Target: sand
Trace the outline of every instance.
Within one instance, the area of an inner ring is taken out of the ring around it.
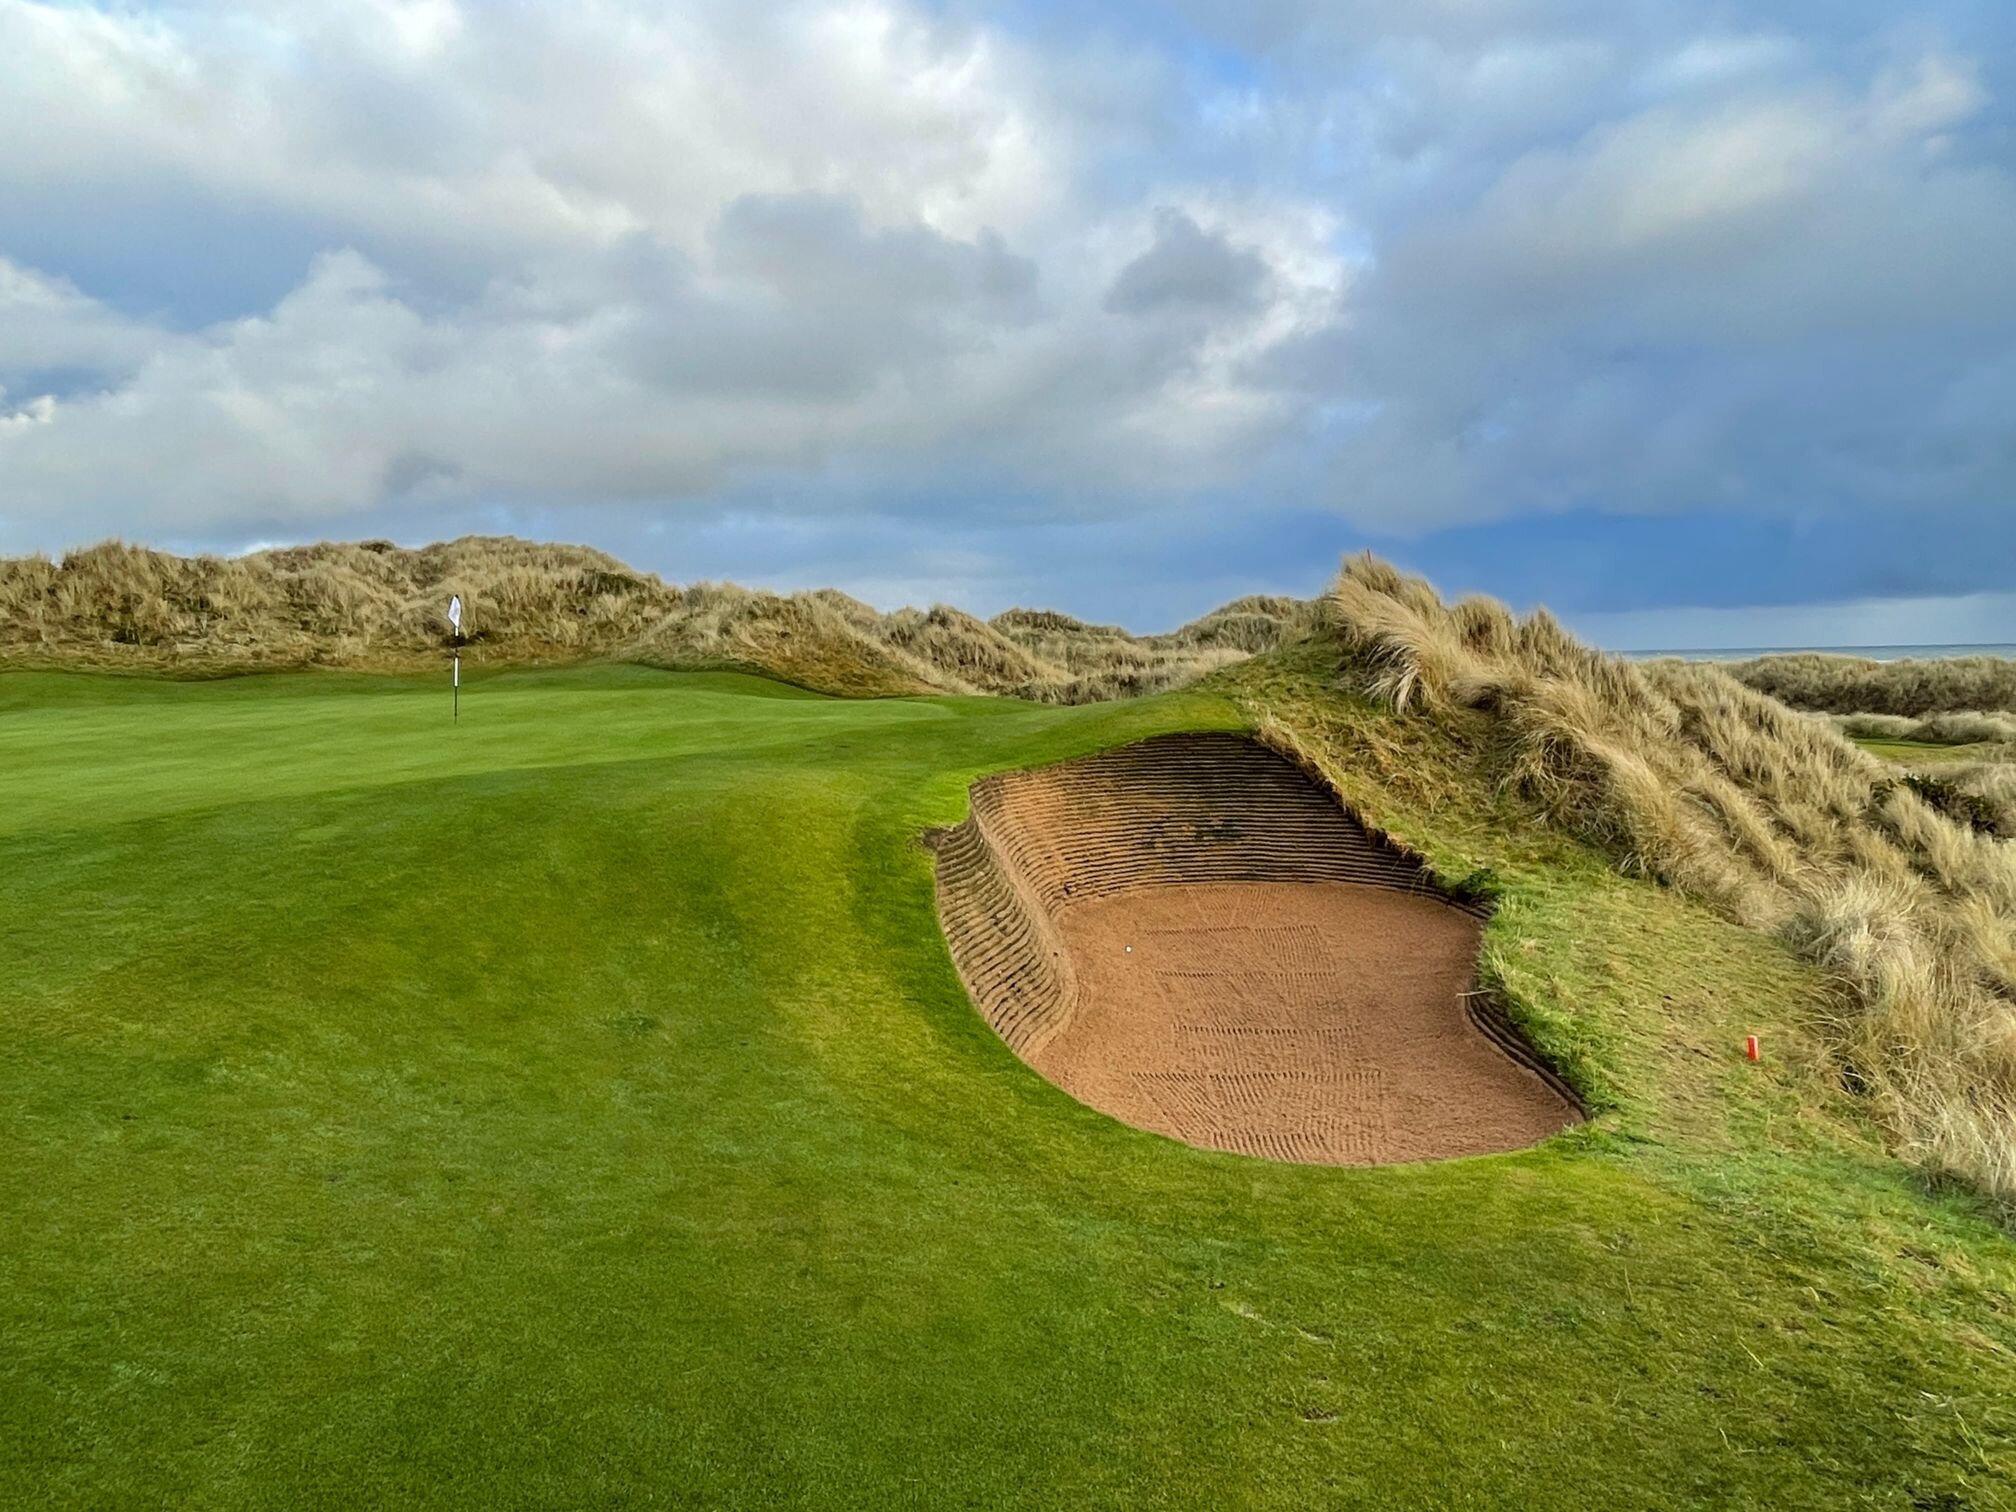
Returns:
[[[1171,736],[975,785],[969,821],[937,836],[940,911],[954,959],[981,1013],[1030,1065],[1083,1102],[1129,1124],[1211,1149],[1314,1164],[1372,1164],[1504,1151],[1529,1145],[1581,1117],[1571,1097],[1474,991],[1482,909],[1446,896],[1422,863],[1366,827],[1291,763],[1241,736]]]
[[[1330,883],[1168,885],[1093,900],[1065,911],[1058,922],[1081,989],[1074,1020],[1030,1059],[1035,1068],[1078,1099],[1125,1122],[1207,1148],[1310,1163],[1369,1164],[1494,1152],[1528,1145],[1559,1129],[1571,1114],[1556,1090],[1481,1034],[1463,1004],[1474,980],[1479,921],[1431,899],[1368,886]]]

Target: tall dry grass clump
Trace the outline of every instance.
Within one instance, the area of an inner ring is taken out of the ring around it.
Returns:
[[[1062,704],[1095,701],[1173,688],[1309,629],[1311,606],[1296,600],[1243,599],[1169,635],[1141,637],[1042,611],[1012,611],[988,623],[948,606],[882,612],[832,589],[785,595],[721,584],[669,585],[598,551],[497,537],[469,537],[411,551],[383,541],[276,549],[236,558],[182,557],[114,542],[48,558],[0,559],[0,665],[99,666],[206,674],[257,668],[317,665],[410,669],[433,664],[449,641],[443,610],[452,594],[464,599],[476,657],[510,664],[618,658],[678,667],[733,667],[767,673],[819,690],[854,695],[919,693],[1000,694]]]
[[[1210,672],[1309,634],[1316,627],[1317,603],[1284,597],[1254,596],[1236,600],[1170,633],[1137,637],[1118,627],[1089,624],[1052,611],[1010,609],[989,622],[989,627],[1061,673],[1059,702],[1089,702],[1151,694],[1184,685]]]
[[[59,562],[30,558],[0,561],[0,648],[11,660],[94,661],[123,666],[407,662],[445,644],[443,607],[454,593],[482,612],[471,623],[479,643],[530,661],[603,649],[649,624],[666,588],[598,551],[502,538],[471,537],[410,551],[379,542],[283,548],[234,558],[178,556],[113,542],[69,553]]]
[[[1359,681],[1399,710],[1472,709],[1489,715],[1504,781],[1542,806],[1555,822],[1609,849],[1623,865],[1708,901],[1738,920],[1775,931],[1832,974],[1840,989],[1831,1038],[1848,1078],[1875,1098],[1908,1156],[1966,1178],[2005,1202],[2016,1201],[2016,850],[1930,806],[1910,785],[1826,724],[1758,693],[1712,665],[1673,663],[1642,667],[1582,646],[1543,612],[1518,621],[1501,604],[1475,599],[1448,606],[1427,583],[1365,556],[1347,563],[1332,592],[1331,608]]]

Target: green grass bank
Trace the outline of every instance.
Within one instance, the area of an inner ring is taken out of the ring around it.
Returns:
[[[0,1503],[44,1507],[672,1506],[969,1507],[2000,1507],[2016,1505],[2016,1265],[1991,1212],[1965,1193],[1926,1189],[1828,1083],[1807,1033],[1828,989],[1780,947],[1610,866],[1482,782],[1463,727],[1432,729],[1335,692],[1309,651],[1262,657],[1195,691],[1076,709],[983,699],[828,700],[751,678],[598,666],[500,675],[467,685],[457,726],[440,683],[322,672],[191,683],[44,673],[0,674]],[[1600,1109],[1594,1125],[1517,1155],[1373,1170],[1300,1168],[1202,1152],[1120,1126],[1050,1088],[997,1041],[967,1003],[936,928],[923,828],[959,819],[972,778],[1170,730],[1245,727],[1264,716],[1376,821],[1501,897],[1486,956],[1516,1015]],[[1764,1035],[1766,1062],[1741,1062],[1743,1033]]]

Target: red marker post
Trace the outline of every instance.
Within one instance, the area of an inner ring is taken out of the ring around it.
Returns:
[[[1756,1062],[1760,1060],[1760,1054],[1759,1041],[1757,1035],[1748,1035],[1746,1039],[1745,1047],[1747,1061]]]

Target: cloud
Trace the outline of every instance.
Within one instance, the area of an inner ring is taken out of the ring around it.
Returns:
[[[354,249],[320,255],[302,283],[268,311],[186,333],[149,328],[144,361],[111,385],[49,400],[35,425],[0,437],[0,512],[15,529],[117,528],[139,508],[153,528],[185,535],[339,519],[402,496],[419,512],[450,498],[530,505],[631,499],[673,508],[767,476],[867,469],[896,480],[949,454],[989,458],[989,471],[1032,489],[1146,485],[1137,455],[1112,450],[1113,435],[1190,427],[1193,449],[1232,424],[1194,331],[1154,327],[1109,340],[1097,309],[1044,307],[1034,267],[989,231],[965,242],[919,226],[871,230],[854,204],[814,195],[732,201],[698,263],[644,237],[491,283],[480,296],[439,309]],[[103,307],[69,295],[67,333],[132,330]],[[13,334],[0,331],[0,371],[12,365]]]
[[[1265,260],[1253,252],[1233,247],[1223,236],[1207,233],[1184,211],[1163,207],[1154,213],[1155,239],[1151,247],[1121,269],[1104,298],[1104,308],[1110,312],[1133,315],[1161,312],[1174,308],[1210,312],[1248,310],[1262,300],[1270,273]]]
[[[999,317],[1029,306],[1036,286],[1035,265],[1009,252],[999,234],[987,227],[969,244],[922,226],[871,231],[855,203],[825,195],[742,196],[727,206],[714,233],[715,265],[724,276],[757,282],[776,295],[812,308],[865,303],[882,308],[917,305],[967,308]]]
[[[425,0],[121,9],[0,0],[0,549],[55,548],[96,532],[211,544],[412,522],[411,538],[489,513],[622,533],[615,521],[789,520],[823,542],[849,530],[919,534],[910,573],[1039,583],[1078,530],[1174,534],[1155,571],[1204,578],[1267,519],[1310,555],[1373,538],[1434,551],[1468,531],[1573,522],[1582,545],[1634,518],[1835,533],[1845,547],[1784,564],[1788,593],[1839,599],[1904,549],[1879,523],[1927,507],[2016,548],[2016,438],[2016,287],[2000,263],[2016,236],[2007,71],[2016,18],[1933,0],[1912,21],[1763,0],[1708,14],[1674,0],[1133,6],[1121,0],[1084,12],[866,0],[510,8]],[[1643,556],[1648,602],[1707,592]],[[1615,603],[1562,570],[1567,601]],[[979,532],[979,556],[939,545]]]
[[[2016,400],[2008,385],[2016,342],[2016,286],[2001,272],[1999,247],[2016,243],[2016,179],[1985,162],[1942,150],[1937,138],[1962,118],[1952,67],[1933,59],[1914,70],[1932,98],[1904,109],[1887,79],[1854,93],[1819,85],[1657,105],[1509,160],[1474,198],[1397,230],[1380,248],[1344,320],[1274,354],[1281,380],[1310,395],[1350,395],[1365,418],[1331,438],[1339,505],[1367,526],[1410,521],[1418,528],[1576,508],[1670,512],[1741,507],[1769,514],[1830,514],[1851,532],[1860,517],[1921,502],[2001,509],[2016,492],[2016,459],[1983,402]]]
[[[64,278],[45,275],[0,257],[0,366],[0,386],[58,370],[77,369],[113,373],[129,371],[151,345],[150,332],[87,298]]]
[[[1083,180],[1081,130],[1050,94],[1074,80],[1003,35],[887,4],[652,12],[599,6],[561,28],[538,13],[296,6],[255,22],[201,8],[151,20],[0,0],[0,58],[12,57],[0,118],[34,115],[51,160],[0,163],[0,249],[36,240],[36,198],[94,183],[118,206],[143,172],[182,184],[190,220],[219,203],[257,203],[279,248],[321,245],[273,295],[214,318],[128,234],[129,278],[115,266],[88,295],[22,263],[8,266],[53,314],[0,331],[0,371],[31,376],[60,345],[98,379],[40,393],[16,381],[9,402],[42,418],[0,439],[0,543],[49,547],[76,530],[195,536],[324,528],[398,500],[420,517],[458,499],[519,508],[622,500],[672,510],[715,508],[723,489],[825,490],[808,508],[835,509],[872,488],[916,491],[955,475],[1068,512],[1155,490],[1176,466],[1193,487],[1242,464],[1244,439],[1278,423],[1275,400],[1237,378],[1241,361],[1285,337],[1336,276],[1310,210],[1284,193],[1214,203],[1207,237],[1189,211],[1162,210],[1162,256],[1186,230],[1207,250],[1223,242],[1236,305],[1205,330],[1174,307],[1115,328],[1101,301],[1152,217],[1146,198],[1102,204]],[[124,285],[172,291],[167,308],[143,308]],[[186,234],[149,238],[175,256]]]

